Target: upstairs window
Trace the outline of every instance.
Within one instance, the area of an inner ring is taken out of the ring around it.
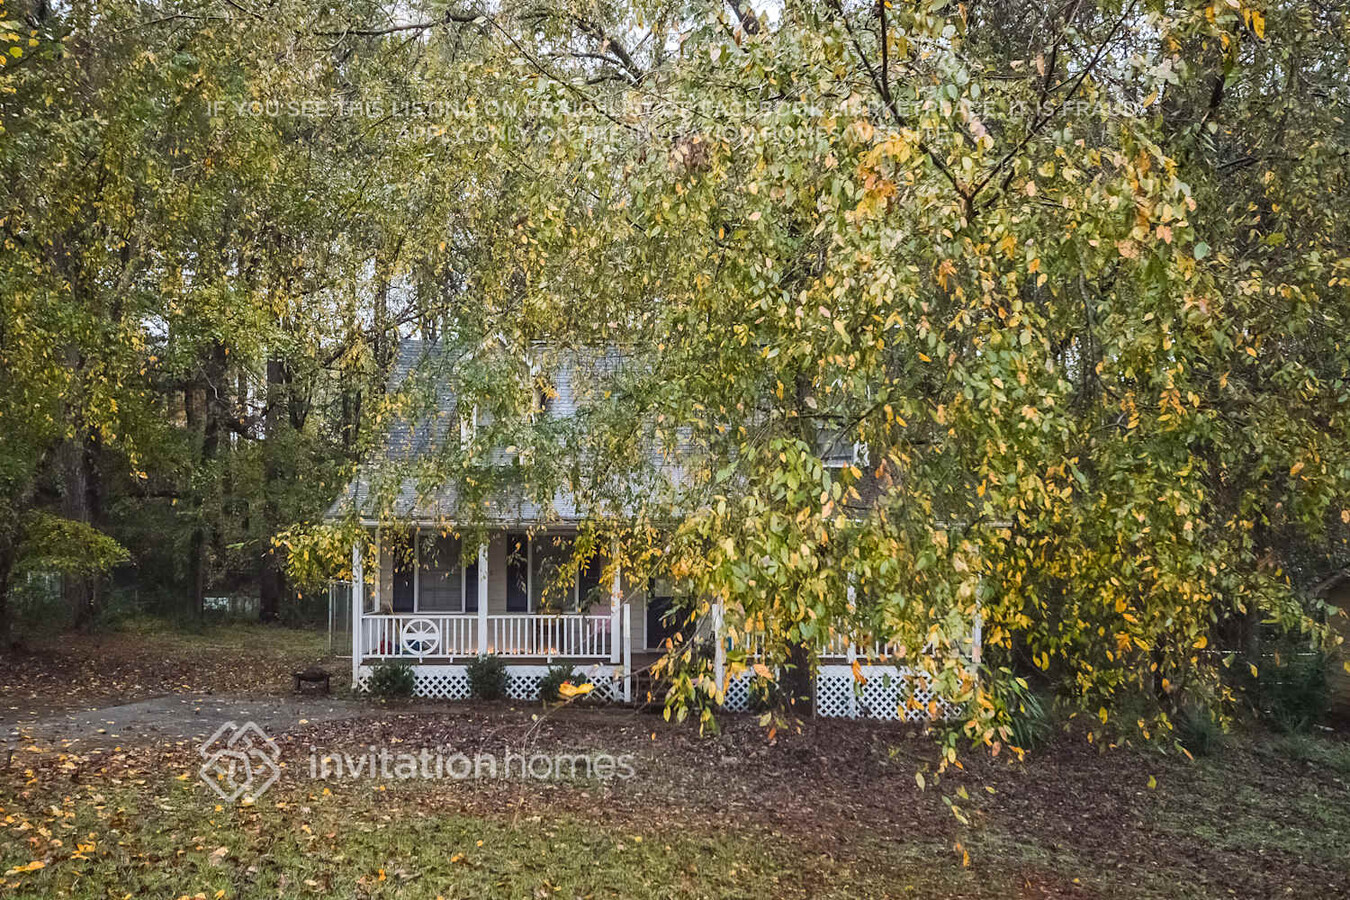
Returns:
[[[819,431],[816,438],[817,452],[821,459],[823,466],[827,468],[841,468],[866,462],[866,446],[851,439],[840,430],[824,428]]]
[[[466,400],[460,400],[457,404],[457,414],[459,422],[460,445],[463,452],[468,452],[475,437],[479,414],[478,406]]]
[[[531,417],[542,416],[547,417],[553,413],[554,404],[558,396],[557,386],[546,376],[540,373],[534,373],[531,379],[532,392],[531,409]]]

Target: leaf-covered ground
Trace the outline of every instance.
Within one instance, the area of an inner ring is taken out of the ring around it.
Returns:
[[[17,722],[58,711],[97,708],[167,694],[212,694],[234,692],[275,695],[291,690],[291,672],[325,660],[328,645],[326,632],[238,624],[207,628],[190,634],[161,627],[152,620],[133,630],[96,634],[64,634],[30,639],[11,652],[0,651],[0,722]],[[329,661],[335,688],[346,681],[344,665]]]
[[[308,719],[303,705],[281,707],[269,723],[285,764],[283,778],[251,808],[222,804],[198,778],[197,741],[186,734],[150,739],[116,732],[25,739],[0,777],[0,891],[16,897],[321,897],[887,897],[1330,898],[1350,895],[1350,742],[1340,736],[1233,738],[1221,753],[1197,761],[1140,749],[1104,752],[1067,737],[1025,761],[970,759],[965,771],[915,780],[931,756],[922,738],[906,728],[818,720],[770,738],[751,718],[727,717],[722,735],[708,738],[634,711],[420,704],[363,710],[363,719]],[[606,780],[313,780],[310,750],[362,752],[372,744],[410,753],[425,748],[479,754],[605,751],[632,755],[634,778]],[[954,802],[970,824],[959,823],[947,803]]]

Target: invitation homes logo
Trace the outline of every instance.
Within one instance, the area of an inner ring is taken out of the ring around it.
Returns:
[[[312,750],[309,761],[309,777],[319,780],[483,780],[510,779],[533,780],[597,780],[630,779],[636,775],[633,754],[616,755],[603,752],[567,753],[525,753],[510,751],[501,754],[478,752],[472,756],[445,748],[395,752],[371,745],[363,752],[339,752]]]
[[[224,723],[198,750],[204,761],[199,771],[202,780],[227,802],[242,801],[246,803],[255,802],[280,776],[280,749],[258,725],[250,721],[238,725],[232,721]]]
[[[387,747],[371,745],[355,751],[311,748],[308,763],[309,777],[321,781],[414,781],[522,779],[539,781],[632,779],[636,774],[633,754],[612,754],[602,751],[543,753],[531,753],[508,750],[501,753],[477,752],[471,755],[445,747],[396,752]],[[277,781],[281,773],[280,747],[254,722],[230,722],[224,724],[198,749],[203,761],[199,773],[203,781],[225,802],[253,804]]]

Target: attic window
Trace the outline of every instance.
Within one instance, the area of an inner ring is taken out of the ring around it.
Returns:
[[[542,415],[547,416],[552,414],[554,403],[558,396],[557,386],[544,374],[535,374],[532,379],[532,405],[531,410],[533,415]]]

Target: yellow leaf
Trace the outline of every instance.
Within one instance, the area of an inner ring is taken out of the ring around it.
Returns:
[[[12,867],[5,872],[6,876],[22,873],[36,871],[45,867],[46,863],[40,860],[35,860],[25,865]]]
[[[856,659],[852,663],[852,673],[857,683],[866,685],[867,679],[862,673],[860,664]]]
[[[572,685],[570,682],[563,682],[558,689],[559,696],[570,699],[578,696],[582,696],[589,693],[594,689],[593,685],[588,683],[577,686]]]
[[[755,663],[753,669],[756,675],[766,680],[773,681],[773,675],[766,665],[762,663]]]

